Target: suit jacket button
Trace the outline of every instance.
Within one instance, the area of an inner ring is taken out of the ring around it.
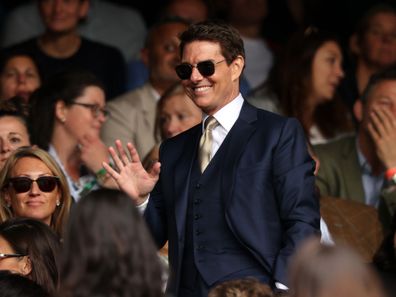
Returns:
[[[201,188],[201,184],[199,183],[197,183],[195,187],[196,189],[200,189]]]
[[[201,215],[199,214],[195,214],[194,217],[195,220],[197,220],[201,218]]]
[[[200,205],[201,199],[197,199],[199,198],[195,199],[194,200],[194,204],[198,205],[199,203]]]

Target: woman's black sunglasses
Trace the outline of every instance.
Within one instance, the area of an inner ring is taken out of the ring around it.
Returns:
[[[192,69],[196,67],[202,76],[207,77],[213,75],[215,71],[215,65],[225,61],[226,60],[222,60],[218,62],[215,62],[211,60],[205,60],[194,65],[187,63],[182,63],[175,67],[175,70],[177,74],[181,80],[186,80],[190,78],[192,73]]]
[[[23,193],[28,192],[31,188],[33,182],[36,182],[39,188],[42,192],[51,192],[55,189],[59,182],[59,177],[55,176],[42,176],[34,180],[28,177],[13,177],[9,179],[9,183],[15,191],[17,193]]]

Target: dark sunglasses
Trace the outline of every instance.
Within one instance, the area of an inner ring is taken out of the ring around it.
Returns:
[[[28,192],[31,188],[33,182],[36,182],[39,188],[42,192],[51,192],[55,189],[59,182],[59,177],[55,176],[42,176],[34,180],[28,177],[14,177],[9,179],[9,185],[11,185],[17,194],[18,193],[23,193]]]
[[[213,75],[215,71],[215,65],[225,61],[226,60],[222,60],[218,62],[215,62],[211,60],[207,60],[198,63],[194,65],[187,63],[182,63],[175,67],[175,70],[177,74],[181,80],[185,80],[190,78],[193,70],[193,68],[197,68],[201,75],[205,77],[207,77]]]

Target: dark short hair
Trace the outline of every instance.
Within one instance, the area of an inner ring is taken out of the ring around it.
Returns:
[[[44,288],[32,280],[18,274],[16,274],[6,270],[2,270],[0,273],[0,297],[49,297],[49,293],[44,290]]]
[[[384,81],[390,81],[388,80],[396,81],[396,65],[387,68],[372,75],[369,80],[364,90],[360,99],[363,103],[367,102],[370,96],[373,89],[380,83]]]
[[[58,263],[58,255],[60,247],[60,239],[50,227],[44,223],[34,219],[18,217],[19,218],[12,218],[0,224],[0,236],[4,238],[16,253],[28,255],[31,262],[32,270],[28,277],[43,287],[47,292],[51,294],[55,292],[57,288],[59,280]]]
[[[356,32],[357,40],[359,44],[363,44],[364,38],[369,29],[372,18],[378,14],[383,13],[387,13],[396,15],[396,9],[392,5],[385,3],[380,3],[373,6],[367,11],[365,13],[360,19],[357,23],[355,31]]]
[[[9,99],[0,101],[0,118],[2,117],[9,116],[18,118],[26,127],[27,130],[28,105],[26,104],[24,99],[23,98],[18,96],[14,96]]]
[[[245,53],[243,41],[239,33],[235,28],[223,21],[217,20],[209,20],[190,25],[190,26],[186,31],[181,34],[180,38],[181,42],[180,47],[180,55],[183,55],[184,48],[186,44],[196,41],[207,41],[212,42],[219,43],[221,49],[221,53],[225,58],[228,65],[239,56],[242,56],[245,60]]]

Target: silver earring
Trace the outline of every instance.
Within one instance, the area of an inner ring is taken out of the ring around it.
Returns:
[[[60,206],[60,201],[57,201],[56,204],[56,206]]]

